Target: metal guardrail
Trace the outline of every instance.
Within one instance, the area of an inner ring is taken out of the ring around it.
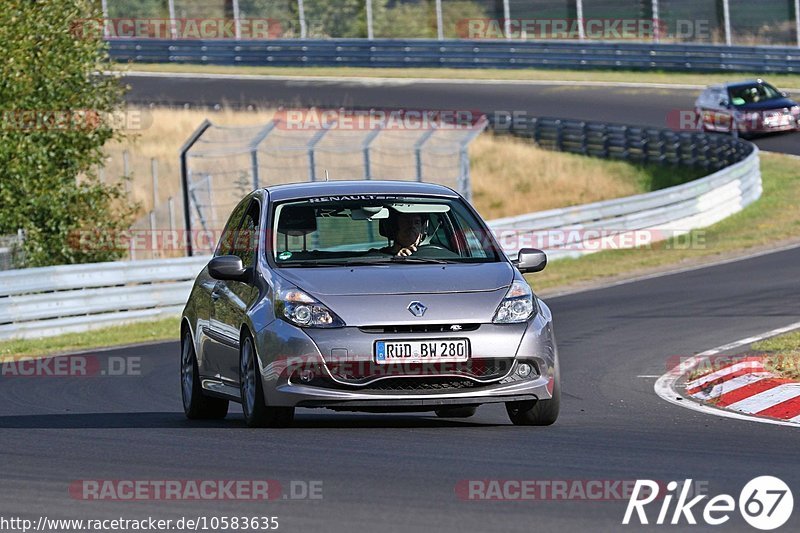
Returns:
[[[116,61],[129,62],[217,64],[223,65],[304,66],[492,68],[519,69],[525,68],[618,69],[712,72],[723,71],[740,72],[785,73],[800,72],[800,47],[697,45],[614,42],[513,41],[501,40],[460,40],[340,39],[318,40],[285,39],[267,40],[224,40],[109,39],[110,57]]]
[[[193,257],[164,260],[112,262],[24,269],[0,272],[0,339],[41,337],[83,331],[141,320],[173,315],[180,313],[189,295],[194,278],[207,262],[209,257]]]
[[[544,248],[551,259],[584,255],[604,248],[604,242],[621,248],[620,243],[648,243],[679,236],[691,230],[708,226],[742,209],[760,197],[762,188],[758,150],[752,143],[722,135],[696,132],[683,132],[612,124],[544,118],[532,118],[521,124],[513,124],[507,128],[495,123],[495,129],[504,130],[516,136],[533,139],[537,144],[558,150],[606,158],[615,158],[635,162],[699,167],[714,172],[704,178],[652,192],[623,198],[495,220],[489,223],[505,252],[512,257],[522,247]]]
[[[711,175],[677,186],[635,196],[491,221],[490,226],[508,255],[513,255],[521,247],[544,247],[551,259],[580,255],[598,250],[609,235],[618,242],[640,243],[627,235],[647,231],[654,241],[710,225],[740,210],[761,196],[761,183],[758,150],[749,142],[713,134],[675,132],[619,125],[539,118],[505,129],[512,134],[533,139],[542,145],[566,151],[636,161],[698,166],[714,171]],[[178,314],[182,310],[196,275],[208,261],[208,256],[174,259],[58,266],[0,272],[0,339],[41,337]],[[559,245],[542,246],[536,241],[542,232],[559,235]]]

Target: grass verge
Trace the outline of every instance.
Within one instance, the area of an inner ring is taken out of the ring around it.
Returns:
[[[795,331],[752,344],[752,349],[759,351],[764,353],[765,357],[764,363],[765,369],[778,375],[787,378],[800,381],[800,331]]]
[[[31,357],[38,357],[53,354],[81,351],[114,346],[155,341],[178,340],[179,336],[179,317],[174,317],[151,321],[136,322],[126,325],[109,327],[86,332],[65,334],[47,338],[14,340],[0,342],[0,361],[16,360]]]
[[[418,78],[457,80],[507,80],[621,82],[668,84],[708,85],[719,82],[728,81],[732,78],[741,79],[768,77],[771,82],[782,88],[800,88],[800,74],[771,74],[767,75],[756,73],[688,73],[656,71],[652,72],[612,70],[521,69],[517,70],[505,69],[392,68],[316,67],[275,67],[241,66],[162,64],[136,63],[124,66],[130,71],[149,72],[203,73],[284,76],[355,77]]]

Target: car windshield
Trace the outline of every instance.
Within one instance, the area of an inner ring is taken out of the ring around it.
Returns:
[[[458,199],[373,195],[312,198],[278,204],[273,215],[273,237],[272,256],[278,267],[335,266],[393,263],[417,264],[424,263],[476,263],[495,262],[501,260],[493,241],[470,210]]]
[[[730,88],[731,103],[735,105],[743,105],[755,103],[782,98],[781,93],[774,87],[766,83],[755,84]]]

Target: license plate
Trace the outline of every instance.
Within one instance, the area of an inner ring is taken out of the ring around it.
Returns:
[[[786,126],[790,125],[791,120],[791,116],[774,114],[766,117],[764,121],[766,126],[779,127]]]
[[[425,340],[376,341],[375,346],[375,359],[378,364],[441,362],[453,362],[468,361],[470,354],[468,339],[432,339]]]

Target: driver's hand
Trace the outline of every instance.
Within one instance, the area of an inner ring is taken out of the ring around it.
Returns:
[[[417,246],[415,245],[410,245],[410,246],[402,248],[397,252],[396,256],[403,257],[409,256],[413,254],[413,253],[417,251]]]

